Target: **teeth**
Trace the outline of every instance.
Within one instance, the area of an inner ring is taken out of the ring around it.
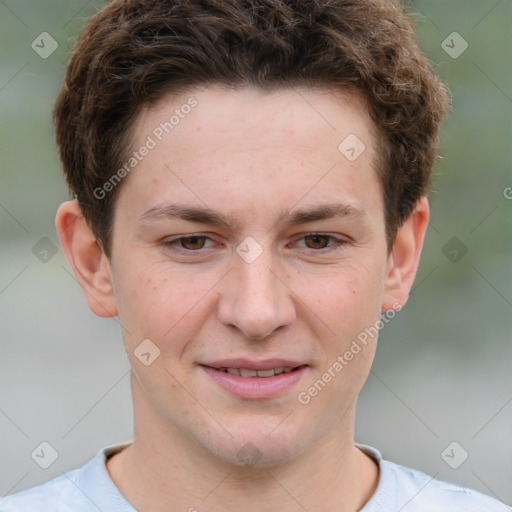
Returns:
[[[240,369],[240,376],[245,377],[256,377],[257,375],[257,371],[255,370],[251,370],[243,369],[244,368]]]
[[[233,375],[249,378],[252,377],[268,378],[273,376],[291,372],[293,369],[293,367],[279,367],[274,369],[264,370],[258,370],[231,368],[219,368],[219,370]]]
[[[271,369],[267,370],[259,370],[256,372],[258,377],[270,377],[275,375],[275,371],[274,369]]]
[[[287,373],[291,372],[294,368],[292,367],[279,367],[281,368],[276,368],[274,369],[275,375],[278,375],[283,373]]]

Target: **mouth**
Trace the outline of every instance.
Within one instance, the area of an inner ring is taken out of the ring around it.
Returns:
[[[272,368],[265,370],[257,370],[245,368],[221,367],[222,368],[208,367],[215,370],[233,375],[239,376],[245,378],[252,378],[256,377],[261,378],[267,378],[272,377],[297,370],[300,366],[295,367],[280,367]]]
[[[263,362],[257,362],[245,360],[227,360],[211,363],[198,365],[219,387],[237,397],[245,399],[267,399],[282,395],[296,385],[308,370],[309,366],[298,362],[279,360],[270,360]]]

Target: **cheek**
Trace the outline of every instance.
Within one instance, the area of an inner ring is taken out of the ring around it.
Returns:
[[[363,265],[359,262],[333,274],[331,279],[324,280],[316,295],[316,305],[315,312],[329,328],[329,335],[325,336],[325,329],[317,333],[317,338],[323,347],[324,353],[319,368],[320,379],[325,383],[329,382],[323,400],[329,403],[336,404],[341,412],[359,393],[368,375],[375,354],[378,332],[375,328],[380,318],[384,273],[378,265]]]
[[[321,317],[326,316],[326,323],[335,325],[339,328],[345,326],[350,329],[362,326],[378,317],[384,288],[384,269],[377,266],[374,262],[366,264],[360,262],[347,265],[323,276],[316,276],[307,288],[310,290],[309,295],[314,297],[312,304]],[[307,297],[306,288],[303,288],[302,296]]]
[[[176,337],[178,330],[180,339],[187,339],[188,331],[192,331],[200,325],[199,319],[208,303],[206,299],[207,292],[218,279],[213,276],[186,269],[179,271],[169,268],[169,264],[141,262],[137,264],[132,261],[130,265],[120,266],[117,282],[121,283],[119,287],[114,287],[118,304],[120,323],[126,328],[125,335],[130,344],[136,343],[142,339],[150,338],[162,347],[169,345],[169,340]]]

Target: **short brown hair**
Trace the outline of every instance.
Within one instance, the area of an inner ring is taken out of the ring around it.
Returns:
[[[53,110],[57,142],[69,188],[76,196],[89,226],[109,257],[110,253],[114,207],[120,185],[100,200],[94,191],[103,186],[123,164],[130,150],[131,138],[130,128],[141,109],[158,101],[164,94],[182,92],[191,87],[218,84],[237,86],[255,85],[265,90],[297,86],[347,88],[359,92],[365,99],[379,135],[379,158],[377,170],[383,189],[388,247],[392,245],[397,230],[410,214],[416,202],[430,191],[432,169],[438,152],[438,135],[440,123],[448,108],[448,90],[417,45],[412,20],[395,0],[113,0],[89,20],[77,41],[68,66],[64,84]]]

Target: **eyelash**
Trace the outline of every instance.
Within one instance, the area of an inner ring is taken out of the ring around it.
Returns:
[[[185,239],[194,238],[207,239],[211,240],[209,236],[197,234],[190,234],[185,236],[181,236],[169,241],[164,241],[163,243],[165,247],[182,254],[187,254],[200,253],[203,249],[203,248],[195,250],[187,249],[178,246],[179,242]],[[317,249],[305,248],[317,253],[323,253],[339,249],[348,243],[346,240],[322,233],[312,232],[299,238],[298,240],[302,240],[308,237],[315,237],[315,236],[327,238],[335,243],[334,244],[325,248]]]

